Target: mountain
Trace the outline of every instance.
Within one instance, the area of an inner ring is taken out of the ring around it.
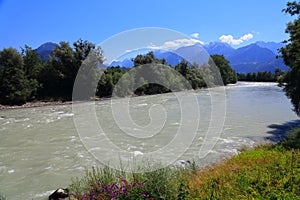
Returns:
[[[35,50],[39,55],[41,59],[45,61],[46,59],[47,61],[48,57],[53,55],[53,51],[57,45],[57,44],[50,42],[46,42],[48,43],[45,43],[40,46]]]
[[[270,62],[276,58],[276,55],[270,50],[266,48],[259,47],[259,46],[255,44],[251,44],[244,47],[239,48],[231,54],[227,56],[227,58],[231,63],[232,64],[253,63],[266,63]]]
[[[289,67],[285,66],[283,61],[281,58],[277,59],[276,56],[278,55],[277,50],[285,45],[282,43],[268,42],[264,42],[260,41],[237,49],[233,49],[230,45],[219,42],[214,42],[204,46],[208,53],[213,54],[219,54],[224,55],[227,60],[229,60],[231,66],[239,73],[243,73],[263,71],[269,71],[273,72],[277,67],[283,70],[287,70]]]
[[[255,43],[236,49],[236,50],[233,54],[229,55],[226,57],[230,62],[231,66],[239,73],[257,72],[260,71],[268,71],[275,72],[273,71],[277,68],[283,69],[281,70],[286,70],[287,68],[284,64],[282,59],[277,59],[275,54],[272,50],[273,46],[272,48],[270,45],[268,49],[266,44],[264,48],[256,43]]]
[[[254,43],[263,48],[266,48],[272,51],[275,55],[280,54],[278,53],[278,49],[279,49],[285,46],[285,44],[283,43],[267,42],[261,41],[257,41],[259,42]]]
[[[217,54],[222,55],[226,56],[225,57],[235,52],[235,49],[228,44],[227,43],[217,42],[212,42],[208,44],[206,44],[202,47],[211,55]]]
[[[179,63],[183,60],[184,60],[182,57],[177,54],[173,52],[158,50],[154,50],[153,52],[156,58],[161,59],[166,59],[167,63],[168,63],[173,66],[177,65]],[[116,66],[127,67],[131,67],[135,64],[134,63],[132,59],[133,59],[132,57],[128,58],[128,57],[123,60],[120,60],[114,61],[108,66]],[[141,53],[141,54],[145,55],[144,54],[148,53],[148,51],[145,53]],[[133,56],[136,57],[134,56],[139,55],[137,54]]]
[[[184,60],[181,56],[173,52],[164,51],[158,50],[154,51],[153,52],[156,58],[161,59],[166,59],[167,63],[171,65],[172,66],[174,66],[181,62],[183,60]]]
[[[209,59],[209,55],[206,50],[205,50],[201,44],[196,44],[194,45],[181,47],[174,51],[177,55],[192,63],[195,62],[196,62],[200,65],[204,64],[202,63],[207,63],[207,62]]]
[[[281,43],[267,42],[261,42],[255,43],[236,49],[225,43],[217,42],[213,42],[202,46],[203,45],[198,44],[179,48],[174,52],[182,57],[187,58],[193,61],[197,61],[200,65],[208,60],[207,54],[203,52],[204,48],[210,55],[217,54],[224,55],[227,60],[229,60],[231,66],[239,73],[243,73],[265,71],[269,71],[273,72],[277,68],[284,70],[288,69],[281,58],[277,59],[274,52],[276,48],[280,48],[284,45]]]
[[[118,61],[114,61],[109,65],[112,66],[117,66],[126,67],[128,68],[133,66],[134,64],[131,58],[127,58],[121,61],[117,60]]]

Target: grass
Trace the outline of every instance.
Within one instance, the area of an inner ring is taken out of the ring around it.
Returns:
[[[275,145],[263,145],[251,150],[246,150],[230,159],[203,169],[197,168],[194,163],[190,167],[184,168],[165,167],[151,172],[137,173],[127,173],[120,171],[115,171],[108,167],[94,168],[86,173],[82,179],[74,179],[69,187],[72,192],[70,199],[172,199],[176,199],[180,200],[189,199],[300,199],[300,152],[299,148],[300,140],[300,127],[288,133],[287,140]]]
[[[190,197],[194,199],[300,199],[300,154],[299,150],[288,150],[280,146],[262,146],[252,150],[246,151],[222,163],[220,163],[206,169],[201,170],[195,175],[188,178],[189,179]]]

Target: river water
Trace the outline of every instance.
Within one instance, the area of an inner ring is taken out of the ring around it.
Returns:
[[[83,130],[75,124],[80,122],[74,120],[75,114],[72,105],[61,105],[22,109],[0,110],[0,193],[10,199],[45,199],[55,189],[59,187],[66,187],[70,182],[71,177],[84,175],[84,170],[103,162],[109,161],[117,152],[107,149],[106,142],[92,135],[94,131],[92,127]],[[216,144],[211,145],[209,149],[204,149],[206,152],[205,157],[199,157],[201,146],[205,142],[205,136],[210,125],[212,103],[209,90],[200,90],[195,92],[200,112],[199,125],[192,141],[184,152],[179,151],[181,144],[174,145],[158,157],[164,160],[169,158],[194,160],[201,166],[205,166],[223,158],[236,154],[239,150],[245,147],[252,147],[255,143],[266,140],[276,141],[284,137],[281,133],[299,123],[297,116],[292,112],[291,104],[282,91],[275,83],[254,83],[240,82],[235,85],[226,86],[225,92],[226,98],[226,116],[221,115],[219,119],[225,119],[221,132],[215,138]],[[180,112],[180,104],[174,94],[156,95],[131,98],[129,106],[130,114],[137,125],[134,127],[115,122],[111,109],[111,105],[123,101],[119,99],[96,102],[94,106],[99,123],[108,140],[123,151],[131,152],[133,158],[161,149],[171,143],[176,136],[176,130],[180,127],[182,120]],[[131,136],[136,136],[143,127],[147,130],[152,130],[155,134],[145,132],[134,140]],[[161,123],[162,128],[156,130],[155,126],[151,127],[151,123]],[[92,138],[98,144],[91,146],[87,141]],[[188,97],[192,92],[180,93],[180,95]],[[119,137],[122,132],[128,133],[126,137]],[[153,118],[149,117],[152,111],[157,114]],[[164,112],[158,111],[165,106]],[[187,125],[193,121],[186,121]],[[125,121],[119,118],[119,122]],[[88,118],[85,124],[89,123]],[[186,136],[187,140],[192,140]]]

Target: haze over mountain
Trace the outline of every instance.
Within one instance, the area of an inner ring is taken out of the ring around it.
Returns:
[[[217,42],[212,42],[208,44],[203,45],[197,44],[191,46],[187,46],[181,47],[171,52],[160,50],[153,50],[155,56],[160,59],[165,58],[170,65],[174,66],[181,62],[184,58],[188,60],[197,61],[200,65],[207,61],[209,55],[219,54],[224,55],[227,60],[229,60],[231,66],[239,73],[243,73],[265,71],[269,71],[273,72],[277,68],[284,70],[288,70],[288,67],[284,65],[282,58],[277,59],[276,57],[278,54],[278,49],[284,46],[284,43],[266,42],[260,41],[237,49],[235,49],[227,43]],[[43,60],[47,60],[49,56],[52,56],[52,52],[57,44],[48,42],[42,45],[36,50],[40,56]],[[133,65],[132,57],[123,58],[123,60],[111,62],[110,66],[132,67]],[[201,55],[201,58],[198,56]]]

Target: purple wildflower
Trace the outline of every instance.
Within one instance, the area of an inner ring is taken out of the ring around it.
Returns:
[[[150,196],[147,194],[142,194],[141,196],[144,198],[148,198]]]
[[[100,188],[102,185],[99,179],[98,183],[97,183]]]

